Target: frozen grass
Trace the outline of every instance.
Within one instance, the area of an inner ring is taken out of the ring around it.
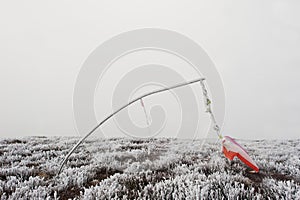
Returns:
[[[158,139],[136,140],[122,138],[92,141],[88,141],[73,154],[60,175],[56,176],[59,165],[68,151],[76,142],[79,138],[59,138],[32,137],[19,139],[0,139],[0,193],[1,199],[300,199],[300,140],[268,141],[240,141],[247,149],[261,169],[260,174],[251,174],[247,168],[238,160],[230,162],[222,155],[220,146],[213,141],[204,142],[200,140],[195,141],[168,139]]]

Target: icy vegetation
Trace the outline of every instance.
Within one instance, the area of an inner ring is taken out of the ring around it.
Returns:
[[[215,141],[163,139],[147,139],[143,140],[123,139],[110,139],[85,142],[70,158],[60,175],[56,176],[60,164],[70,148],[77,142],[78,138],[59,138],[32,137],[17,139],[0,139],[0,199],[188,199],[300,199],[300,140],[268,141],[259,140],[255,141],[249,141],[237,140],[246,148],[261,170],[258,174],[254,174],[242,163],[236,159],[230,163],[222,154],[220,144]]]

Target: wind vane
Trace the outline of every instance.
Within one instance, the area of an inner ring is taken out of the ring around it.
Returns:
[[[227,158],[231,160],[236,156],[242,160],[246,164],[253,169],[258,172],[259,169],[255,163],[250,157],[247,153],[240,145],[236,143],[236,141],[228,136],[223,137],[220,133],[220,128],[217,123],[216,119],[213,113],[211,106],[211,101],[209,98],[208,93],[206,87],[204,83],[205,78],[200,78],[187,82],[181,83],[168,87],[156,90],[145,94],[141,96],[134,99],[128,103],[124,105],[109,115],[105,118],[89,132],[85,136],[81,138],[65,157],[61,164],[59,169],[58,174],[60,174],[62,170],[64,165],[67,161],[73,152],[79,147],[82,142],[94,132],[102,125],[112,117],[127,107],[136,102],[137,102],[139,99],[143,108],[146,119],[147,124],[149,127],[149,119],[144,105],[143,98],[162,92],[170,90],[188,85],[199,82],[202,88],[206,108],[206,112],[209,113],[213,124],[213,128],[216,133],[220,139],[222,139],[223,152]]]

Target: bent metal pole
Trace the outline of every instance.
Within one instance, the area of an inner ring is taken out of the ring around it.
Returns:
[[[76,144],[70,151],[66,156],[62,162],[60,167],[59,170],[58,175],[61,172],[64,165],[71,155],[79,146],[84,140],[88,137],[97,129],[108,120],[122,110],[132,104],[141,99],[151,95],[166,91],[174,89],[180,87],[184,86],[198,82],[201,82],[206,79],[204,78],[200,78],[191,81],[178,84],[175,85],[170,87],[164,88],[150,92],[139,97],[134,99],[125,105],[121,107],[108,116],[103,120],[95,127],[82,138],[76,143]]]

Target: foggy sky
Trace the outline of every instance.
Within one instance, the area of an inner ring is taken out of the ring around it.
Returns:
[[[72,103],[73,88],[81,66],[87,57],[98,45],[117,34],[139,28],[152,27],[173,30],[185,35],[192,39],[202,46],[214,62],[222,78],[225,89],[226,99],[226,114],[224,126],[222,132],[238,138],[253,139],[299,138],[300,122],[300,81],[299,77],[300,69],[300,24],[299,1],[281,1],[277,0],[259,1],[170,1],[51,1],[47,2],[37,1],[1,1],[0,10],[0,137],[38,135],[59,135],[72,136],[77,135],[74,121]]]

